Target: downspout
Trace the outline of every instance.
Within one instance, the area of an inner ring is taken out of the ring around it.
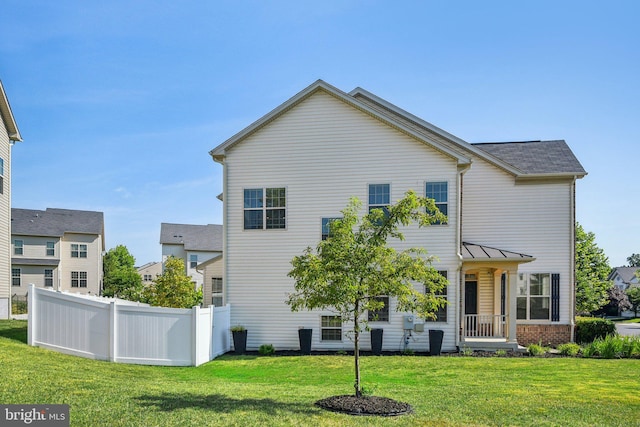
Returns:
[[[571,303],[569,306],[571,311],[570,313],[570,342],[575,342],[575,324],[576,302],[576,284],[575,279],[576,275],[575,268],[576,270],[575,256],[576,258],[575,249],[576,242],[575,239],[576,217],[575,195],[576,197],[576,183],[577,177],[574,176],[570,191],[571,191],[571,223],[572,226],[570,232],[571,237],[570,242],[571,263],[572,267],[570,271],[571,272],[570,283],[570,298]]]
[[[456,255],[458,259],[458,263],[457,268],[459,281],[458,282],[458,288],[459,292],[463,292],[464,278],[462,266],[463,266],[463,258],[461,253],[462,235],[462,212],[463,190],[463,176],[471,167],[471,162],[469,164],[460,169],[457,175],[457,206],[456,213],[458,225],[456,228]],[[460,328],[462,325],[462,318],[459,293],[456,293],[455,308],[456,323],[455,342],[456,347],[459,347],[460,341]]]

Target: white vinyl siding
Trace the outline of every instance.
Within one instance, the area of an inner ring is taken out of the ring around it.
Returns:
[[[362,215],[368,210],[368,184],[390,183],[390,202],[395,203],[410,189],[422,196],[425,181],[457,183],[457,164],[456,160],[323,93],[317,93],[290,110],[278,119],[227,150],[225,162],[226,184],[224,190],[225,222],[225,254],[226,302],[233,305],[231,324],[242,324],[252,331],[248,336],[248,349],[256,349],[267,341],[280,349],[296,349],[299,345],[297,331],[299,327],[313,328],[313,349],[336,348],[321,343],[317,312],[304,311],[293,313],[285,302],[286,294],[293,291],[293,280],[286,275],[291,269],[290,261],[307,247],[315,247],[321,238],[318,219],[337,214],[346,207],[351,197],[358,197],[362,203]],[[257,232],[243,229],[244,189],[281,187],[286,183],[286,219],[287,233]],[[399,250],[422,245],[432,254],[438,254],[440,268],[452,271],[457,267],[456,216],[450,214],[449,227],[430,227],[423,229],[413,226],[403,229],[406,241],[393,243]],[[397,349],[397,343],[402,341],[402,315],[394,315],[385,330],[384,349]],[[455,348],[455,328],[452,322],[445,333],[445,348]],[[457,212],[457,199],[449,199],[449,212]],[[426,332],[415,344],[427,348]],[[345,340],[341,348],[352,344]],[[390,310],[395,310],[392,300]]]
[[[572,209],[573,186],[570,181],[538,181],[534,183],[516,183],[513,176],[476,157],[471,168],[464,176],[464,198],[462,232],[463,240],[526,254],[537,258],[533,262],[521,264],[517,270],[522,273],[555,272],[560,273],[560,323],[568,324],[573,300],[570,283],[573,272],[573,232]]]

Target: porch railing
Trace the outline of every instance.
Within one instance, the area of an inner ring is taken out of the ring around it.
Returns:
[[[464,337],[481,338],[502,338],[506,337],[505,333],[506,327],[506,315],[464,315],[464,329],[463,331]]]

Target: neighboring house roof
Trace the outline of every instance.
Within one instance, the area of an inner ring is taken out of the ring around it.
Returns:
[[[41,236],[61,237],[66,233],[89,234],[104,235],[104,216],[102,212],[47,208],[46,211],[27,209],[12,208],[11,213],[11,234],[16,235]]]
[[[177,224],[165,223],[161,223],[161,227],[160,244],[167,244],[184,245],[184,249],[190,251],[222,251],[222,235],[223,237],[222,225],[216,225],[212,224],[204,225]]]
[[[197,265],[196,268],[197,270],[201,270],[209,265],[222,259],[223,254],[217,254],[211,258]]]
[[[464,261],[485,261],[490,260],[494,261],[498,260],[503,261],[507,261],[530,262],[536,260],[532,256],[507,250],[494,248],[482,245],[464,242],[462,244],[462,255]]]
[[[456,159],[459,164],[471,164],[470,155],[475,155],[518,177],[557,176],[584,177],[586,172],[564,141],[546,141],[542,146],[540,141],[531,143],[481,144],[471,144],[413,115],[361,88],[356,88],[348,94],[320,80],[318,80],[258,120],[210,151],[214,160],[221,162],[229,149],[242,140],[270,123],[318,91],[322,91],[411,136]]]
[[[9,139],[12,141],[22,141],[22,139],[16,123],[7,97],[3,86],[0,80],[0,116],[8,132]]]
[[[157,264],[162,264],[159,262],[149,262],[141,266],[137,267],[136,268],[135,266],[136,270],[140,270],[148,268],[153,266]]]
[[[509,142],[497,143],[476,143],[472,145],[512,165],[526,174],[534,174],[538,175],[547,174],[566,174],[583,176],[587,173],[564,140],[548,141]]]
[[[620,277],[621,281],[627,284],[630,284],[632,280],[636,277],[636,273],[640,268],[640,267],[616,267],[610,274],[608,279],[611,280],[617,275]]]

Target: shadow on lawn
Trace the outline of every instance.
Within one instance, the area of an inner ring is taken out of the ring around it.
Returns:
[[[318,410],[310,404],[303,404],[285,403],[270,399],[256,399],[252,398],[240,399],[234,398],[220,394],[202,395],[187,393],[165,393],[158,395],[143,395],[135,398],[140,406],[147,407],[153,407],[159,411],[168,412],[180,409],[191,408],[202,409],[220,413],[231,413],[237,411],[256,411],[271,415],[275,415],[280,411],[292,412],[306,414],[313,414]]]
[[[26,344],[27,342],[27,327],[25,322],[24,326],[15,326],[10,324],[15,321],[9,321],[7,327],[2,327],[6,325],[0,325],[0,337],[11,339]]]

